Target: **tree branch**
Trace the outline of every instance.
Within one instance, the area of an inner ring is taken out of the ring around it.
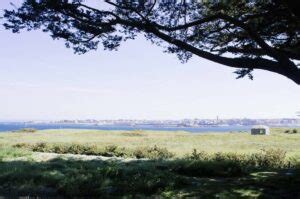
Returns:
[[[145,16],[146,19],[150,14],[155,6],[157,2],[157,0],[154,1],[154,2]]]
[[[142,19],[147,22],[149,22],[147,18],[145,17],[135,9],[134,8],[129,6],[130,7],[127,7],[121,6],[112,2],[108,0],[105,0],[105,2],[109,4],[114,6],[115,7],[120,8],[118,9],[123,9],[128,10],[134,12]]]
[[[243,49],[230,46],[231,47],[227,47],[222,49],[217,50],[220,52],[224,52],[237,53],[253,55],[261,56],[268,55],[268,53],[263,49],[255,48]],[[276,49],[278,52],[283,53],[287,56],[292,59],[299,60],[300,60],[300,55],[295,53],[283,50],[280,50]]]
[[[178,47],[183,50],[190,52],[198,56],[220,64],[235,68],[241,68],[260,69],[269,71],[277,73],[288,77],[298,84],[300,84],[300,69],[295,65],[281,65],[281,63],[267,59],[261,58],[232,58],[224,57],[217,55],[201,50],[182,41],[174,38],[160,31],[154,27],[144,24],[122,20],[121,19],[120,23],[127,26],[132,26],[139,29],[153,34],[159,38],[165,41]]]

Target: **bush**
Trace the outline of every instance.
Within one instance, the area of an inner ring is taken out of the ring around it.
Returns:
[[[293,129],[292,133],[294,134],[298,133],[297,129]]]
[[[205,162],[223,165],[227,168],[233,170],[240,170],[241,167],[244,171],[248,170],[268,168],[282,168],[286,166],[285,156],[286,158],[286,152],[280,149],[273,149],[263,150],[258,153],[249,154],[225,153],[220,152],[212,154],[209,154],[203,151],[198,152],[195,148],[191,154],[187,154],[184,159],[185,160],[191,162],[202,162],[201,165]],[[165,148],[159,147],[155,145],[154,147],[150,147],[136,148],[134,151],[123,148],[120,148],[115,145],[107,145],[104,149],[100,149],[95,145],[83,145],[74,143],[72,144],[51,144],[43,142],[32,145],[24,143],[19,143],[13,146],[16,148],[28,148],[36,152],[52,152],[62,154],[70,153],[71,154],[99,155],[110,157],[128,157],[154,159],[169,159],[175,156],[169,151]]]
[[[283,168],[287,166],[285,160],[286,152],[280,149],[273,149],[263,150],[259,153],[250,154],[250,155],[231,153],[224,153],[220,152],[212,154],[208,154],[204,152],[198,152],[195,148],[192,153],[187,155],[184,159],[179,160],[176,162],[169,165],[172,171],[178,173],[182,175],[204,177],[211,177],[215,176],[226,177],[231,177],[243,175],[248,173],[251,171],[267,169],[274,169]]]
[[[27,147],[31,149],[36,152],[50,152],[62,154],[70,153],[71,154],[75,154],[96,155],[100,155],[110,157],[133,157],[138,158],[161,159],[166,159],[170,158],[174,156],[174,154],[170,152],[165,148],[161,148],[156,146],[152,147],[140,148],[135,149],[133,152],[124,148],[124,147],[120,148],[115,145],[109,145],[102,149],[98,149],[96,145],[91,145],[69,144],[71,145],[63,144],[48,144],[43,142],[32,145],[28,145],[21,143],[14,146],[21,148]]]
[[[57,153],[61,154],[66,153],[66,147],[62,145],[55,145],[51,147],[51,152]]]
[[[100,151],[99,153],[99,150],[96,145],[90,145],[86,146],[84,153],[84,154],[89,155],[99,155]]]
[[[61,154],[67,154],[67,153],[71,154],[92,155],[99,155],[111,157],[114,156],[118,157],[122,157],[126,156],[130,153],[123,148],[118,148],[118,147],[114,145],[110,145],[104,148],[105,149],[100,149],[95,145],[83,145],[74,143],[72,144],[51,144],[43,142],[32,145],[24,143],[19,143],[15,145],[14,146],[14,147],[19,148],[28,148],[36,152],[49,152]]]
[[[215,161],[211,159],[209,160],[200,160],[182,159],[178,159],[175,161],[170,161],[166,168],[171,171],[177,173],[181,175],[196,177],[233,177],[240,176],[246,173],[247,172],[243,169],[242,165],[237,162],[231,161]]]
[[[18,143],[12,146],[15,148],[29,148],[32,146],[30,144],[26,143]]]
[[[44,142],[40,142],[42,143],[38,143],[36,144],[31,147],[32,149],[32,151],[37,152],[53,152],[49,149],[51,149],[51,146],[48,144]]]
[[[86,147],[84,145],[74,144],[69,145],[71,146],[66,147],[66,152],[72,154],[84,154],[86,150]]]
[[[31,146],[31,148],[33,151],[40,152],[50,152],[63,154],[67,153],[76,154],[82,154],[84,150],[83,149],[84,146],[76,144],[65,145],[61,144],[50,144],[43,142],[42,143],[38,143]]]
[[[32,128],[23,128],[15,132],[29,133],[33,133],[37,131],[36,129]]]
[[[105,151],[108,152],[114,153],[117,149],[118,147],[115,145],[109,145],[105,147]]]
[[[107,146],[106,146],[104,150],[100,155],[111,157],[114,156],[119,157],[123,157],[127,155],[126,152],[125,148],[119,148],[115,145],[109,145]]]
[[[247,165],[248,165],[259,168],[281,168],[285,166],[285,162],[286,152],[280,149],[270,149],[266,150],[264,149],[259,153],[255,153],[249,156],[247,162],[246,160]]]
[[[250,169],[276,168],[281,168],[285,166],[285,162],[286,152],[280,149],[271,149],[263,150],[259,153],[254,153],[249,155],[232,153],[223,153],[219,152],[214,154],[208,155],[207,153],[203,152],[198,152],[195,148],[191,154],[192,155],[187,155],[186,158],[187,159],[199,161],[205,162],[203,161],[214,162],[219,162],[225,165],[229,163],[232,164],[238,165],[245,170]]]
[[[285,130],[284,133],[291,134],[297,134],[298,132],[298,130],[296,129],[292,129],[294,130]]]
[[[125,132],[121,134],[124,136],[133,136],[131,137],[140,136],[144,136],[146,135],[141,133],[144,131],[138,130],[133,130],[135,131]]]
[[[290,130],[286,130],[283,132],[289,134],[290,132]]]
[[[141,158],[158,159],[166,159],[171,158],[175,155],[173,153],[169,152],[166,148],[162,148],[155,145],[154,147],[150,147],[138,148],[133,152],[133,156],[139,159]]]
[[[196,148],[195,150],[194,148],[190,156],[188,153],[187,157],[188,159],[195,160],[206,160],[210,157],[209,156],[206,152],[203,151],[197,152]]]
[[[76,154],[93,155],[97,155],[100,153],[95,145],[82,145],[74,143],[69,145],[57,144],[51,145],[51,146],[49,150],[51,152],[62,154],[70,153],[71,154]]]

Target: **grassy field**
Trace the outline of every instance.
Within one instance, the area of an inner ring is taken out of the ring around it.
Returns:
[[[267,136],[261,135],[254,136],[247,133],[203,133],[199,134],[183,132],[121,131],[77,130],[49,130],[30,132],[0,133],[0,196],[9,197],[25,196],[42,197],[80,197],[84,196],[109,198],[113,197],[138,198],[150,197],[169,198],[201,197],[206,198],[300,198],[300,128],[296,134],[285,133],[286,129],[271,129],[271,135]],[[81,154],[85,155],[69,155],[64,153]],[[86,156],[88,155],[100,155],[106,156]],[[118,156],[119,158],[109,157],[107,156]],[[60,153],[61,155],[54,154],[53,152]]]
[[[66,143],[89,144],[95,145],[102,147],[114,145],[128,149],[134,149],[140,147],[151,147],[155,146],[167,148],[170,152],[174,153],[177,157],[182,157],[188,153],[191,153],[193,149],[197,149],[199,151],[204,151],[209,153],[224,152],[249,153],[256,152],[262,149],[275,148],[285,150],[288,156],[300,157],[300,133],[294,134],[290,134],[284,133],[286,129],[278,129],[271,129],[271,135],[267,136],[261,135],[254,136],[249,133],[201,133],[175,132],[151,131],[110,131],[88,130],[48,130],[38,131],[34,133],[24,133],[20,132],[14,133],[0,133],[0,145],[11,146],[20,143],[27,143],[31,144],[43,142],[48,143]]]

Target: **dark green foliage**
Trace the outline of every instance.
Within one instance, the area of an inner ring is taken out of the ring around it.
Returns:
[[[270,149],[268,150],[262,150],[262,152],[260,153],[255,153],[249,156],[246,162],[246,163],[248,166],[252,166],[260,168],[282,168],[286,166],[285,163],[286,152],[282,150],[278,149]]]
[[[50,152],[50,145],[44,142],[40,142],[42,143],[38,143],[32,146],[32,151],[37,152]]]
[[[285,130],[284,133],[291,134],[297,134],[298,133],[297,129],[292,129],[294,130],[287,129],[289,130]]]
[[[108,145],[110,146],[106,146],[104,150],[101,154],[103,156],[113,157],[111,156],[119,157],[126,157],[130,156],[129,153],[129,151],[122,147],[123,148],[120,148],[115,145]]]
[[[139,159],[140,158],[158,159],[166,159],[171,158],[175,155],[173,153],[169,152],[166,148],[162,148],[155,145],[154,147],[150,147],[138,148],[133,152],[133,156]]]
[[[264,150],[260,152],[247,155],[232,153],[220,153],[210,154],[195,150],[184,158],[176,159],[170,159],[171,155],[166,149],[155,146],[147,148],[142,148],[132,151],[112,145],[99,149],[94,145],[38,143],[29,147],[36,151],[43,151],[61,153],[88,154],[101,155],[105,154],[114,155],[120,151],[128,153],[132,157],[149,158],[153,159],[133,160],[128,161],[116,160],[101,161],[97,160],[70,160],[56,159],[44,162],[18,161],[6,162],[0,161],[0,195],[10,197],[25,196],[54,197],[100,197],[104,198],[125,197],[133,198],[156,197],[163,197],[178,198],[182,191],[192,197],[205,196],[209,198],[215,198],[226,192],[226,197],[233,198],[239,198],[245,196],[239,190],[254,190],[263,196],[280,197],[296,197],[299,192],[297,188],[300,184],[299,177],[299,166],[297,162],[287,165],[284,151],[275,149]],[[20,143],[14,146],[19,148],[28,147],[28,145]],[[253,172],[262,173],[254,176]],[[286,172],[292,173],[286,176]]]
[[[13,147],[18,148],[29,148],[27,149],[31,148],[31,145],[27,143],[18,143],[14,145],[13,146]]]
[[[150,147],[138,148],[134,150],[125,149],[124,147],[118,147],[115,145],[110,145],[103,148],[100,148],[95,145],[71,144],[53,144],[43,142],[31,145],[24,143],[15,144],[14,147],[19,148],[25,148],[30,149],[35,152],[49,152],[54,153],[65,154],[69,153],[71,154],[94,155],[99,155],[109,157],[132,157],[140,159],[140,158],[157,159],[166,159],[171,158],[175,155],[170,152],[165,148],[157,147],[159,146]]]
[[[180,174],[189,176],[206,177],[212,176],[217,177],[231,177],[245,175],[252,171],[285,168],[290,167],[286,164],[285,157],[285,152],[281,150],[277,149],[271,149],[267,150],[263,150],[259,153],[254,153],[249,155],[245,155],[232,153],[217,153],[209,155],[204,152],[198,152],[194,150],[191,155],[187,155],[185,159],[181,159],[174,162],[172,160],[168,166],[173,171]]]
[[[97,155],[109,157],[131,157],[139,159],[143,158],[150,159],[169,159],[175,156],[169,151],[165,148],[159,147],[155,145],[154,147],[141,147],[131,150],[122,147],[118,147],[115,145],[110,145],[103,148],[100,148],[95,145],[69,144],[51,144],[42,142],[32,145],[21,143],[14,145],[14,147],[19,148],[25,148],[30,149],[35,152],[49,152],[63,154],[68,154]],[[195,148],[191,154],[186,155],[186,156],[183,160],[188,160],[193,163],[197,164],[200,162],[219,162],[226,167],[229,165],[233,166],[232,170],[244,170],[256,168],[262,169],[263,168],[283,168],[286,163],[285,159],[286,155],[285,151],[278,149],[274,149],[262,150],[258,153],[249,154],[245,155],[244,154],[228,153],[220,153],[209,154],[202,151],[198,152]],[[238,166],[241,169],[237,169]]]
[[[96,145],[92,145],[72,144],[53,144],[42,142],[43,143],[38,143],[30,146],[29,148],[33,151],[38,152],[49,152],[63,154],[68,154],[66,153],[72,154],[76,154],[95,155],[103,155],[103,151],[100,150]],[[17,146],[19,145],[14,145]]]
[[[33,133],[37,131],[36,129],[32,128],[24,128],[17,131],[13,131],[15,132],[28,133]]]
[[[206,152],[202,151],[199,152],[195,149],[194,148],[191,154],[192,155],[187,155],[188,160],[189,159],[196,160],[208,160],[209,156]]]
[[[285,175],[286,170],[274,170],[268,174],[264,172],[253,175],[240,169],[239,164],[223,159],[218,161],[214,160],[205,161],[184,159],[178,160],[145,160],[125,162],[115,161],[81,161],[57,159],[45,162],[14,161],[10,162],[0,162],[0,195],[8,197],[26,196],[43,197],[66,197],[70,198],[79,197],[100,197],[104,198],[127,197],[132,198],[157,197],[168,196],[172,198],[176,198],[180,197],[179,191],[194,197],[205,196],[208,198],[214,198],[226,191],[230,198],[238,198],[242,197],[244,193],[236,190],[255,190],[263,196],[278,197],[297,198],[298,190],[300,183],[299,178],[300,170],[293,170],[290,176]],[[270,171],[273,168],[266,168]]]
[[[101,196],[105,197],[120,196],[148,195],[158,193],[164,190],[180,187],[188,183],[184,177],[172,175],[168,172],[163,172],[159,170],[155,170],[151,162],[140,163],[140,162],[127,163],[92,161],[68,161],[56,159],[49,162],[39,163],[22,162],[0,163],[0,194],[19,195],[23,193],[30,196],[45,194],[48,196],[62,196],[66,197],[79,196]]]
[[[138,136],[137,137],[141,136],[145,136],[146,135],[141,133],[143,132],[139,130],[133,130],[135,131],[127,132],[122,133],[123,136],[131,136],[129,137],[133,136],[132,137]]]

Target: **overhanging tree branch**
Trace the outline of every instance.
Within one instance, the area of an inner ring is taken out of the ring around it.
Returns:
[[[16,32],[25,28],[29,30],[41,28],[46,32],[50,32],[52,37],[65,39],[68,46],[73,45],[74,51],[83,53],[96,48],[100,40],[105,49],[114,49],[118,47],[121,41],[127,38],[134,38],[137,33],[145,33],[148,39],[158,44],[163,41],[170,45],[169,52],[177,54],[180,59],[188,59],[192,54],[226,66],[245,69],[242,74],[248,74],[254,69],[262,69],[284,75],[300,85],[300,70],[296,64],[295,60],[300,60],[300,40],[300,22],[295,16],[291,16],[288,8],[283,4],[274,4],[267,2],[256,3],[251,7],[244,2],[240,2],[238,7],[230,2],[219,9],[220,5],[210,5],[204,4],[199,8],[198,3],[155,2],[150,4],[140,6],[135,3],[120,0],[116,1],[110,0],[104,0],[115,9],[98,9],[89,6],[77,0],[64,1],[58,0],[45,0],[39,1],[25,0],[22,6],[16,10],[11,11],[5,10],[4,19],[8,21],[3,26]],[[199,18],[194,21],[188,20]]]

